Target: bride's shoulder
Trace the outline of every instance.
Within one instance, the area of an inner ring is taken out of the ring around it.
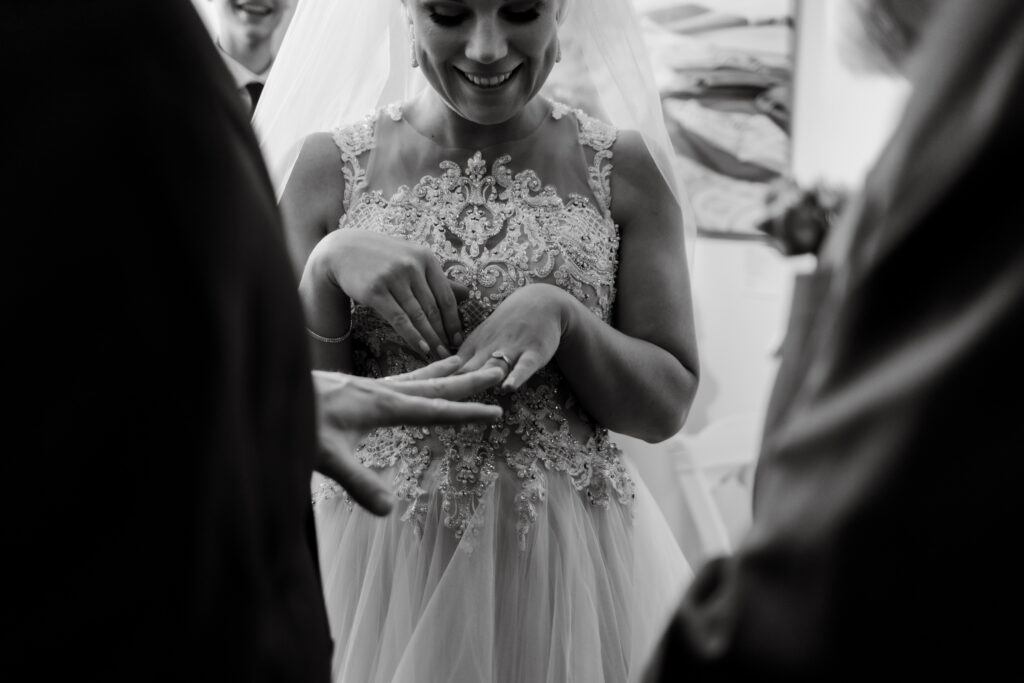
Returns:
[[[631,219],[644,211],[646,207],[675,201],[665,179],[656,163],[639,131],[631,129],[621,130],[612,148],[612,182],[615,198],[612,209],[618,223],[633,223]]]
[[[308,135],[303,141],[288,184],[311,189],[313,196],[322,196],[321,193],[335,191],[339,162],[339,151],[331,132],[319,132]]]
[[[632,129],[624,129],[619,132],[612,148],[615,164],[621,171],[628,171],[632,174],[644,174],[658,171],[655,163],[639,131]]]
[[[576,121],[581,142],[590,146],[599,151],[606,150],[611,152],[615,174],[627,176],[641,185],[651,179],[660,178],[660,174],[640,132],[634,129],[620,129],[587,111],[583,106],[576,107],[551,99],[550,103],[552,108],[552,117],[557,120],[570,117]]]

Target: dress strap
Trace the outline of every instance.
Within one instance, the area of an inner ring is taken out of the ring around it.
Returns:
[[[342,170],[345,180],[345,186],[343,196],[343,206],[347,213],[357,190],[366,186],[366,170],[359,161],[360,156],[374,149],[376,123],[383,110],[392,120],[399,121],[403,117],[399,104],[393,103],[367,114],[362,121],[347,126],[339,127],[331,131],[332,137],[341,152]]]
[[[563,103],[552,102],[552,115],[556,120],[571,112],[576,118],[579,130],[579,140],[581,144],[592,149],[595,153],[592,161],[588,168],[588,182],[606,217],[610,217],[612,199],[610,177],[613,166],[611,162],[613,155],[611,148],[617,138],[618,130],[613,126],[589,115],[581,109],[574,109]]]

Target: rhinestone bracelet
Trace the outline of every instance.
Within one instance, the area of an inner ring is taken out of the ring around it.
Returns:
[[[354,329],[355,307],[355,302],[350,299],[350,317],[348,330],[342,336],[336,337],[327,337],[319,334],[306,326],[307,333],[314,339],[320,342],[330,344],[337,344],[346,341],[351,335]]]

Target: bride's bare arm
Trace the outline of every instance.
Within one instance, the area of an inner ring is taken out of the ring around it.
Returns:
[[[309,329],[324,338],[339,338],[345,336],[350,327],[348,298],[342,290],[307,267],[310,255],[314,249],[337,225],[343,213],[344,178],[341,172],[339,150],[328,133],[317,133],[306,138],[280,202],[288,251],[295,272],[300,275],[299,291]],[[329,343],[312,338],[311,347],[313,366],[318,369],[347,371],[351,369],[349,342]]]
[[[462,333],[455,294],[430,248],[392,236],[359,229],[336,230],[344,211],[345,180],[341,168],[340,152],[329,134],[319,132],[306,139],[281,201],[281,208],[286,227],[288,249],[296,272],[301,274],[300,292],[311,328],[322,336],[339,337],[349,327],[349,298],[371,307],[387,320],[411,347],[429,360],[450,356],[449,348],[462,343]],[[347,369],[346,345],[326,345],[314,343],[314,365],[326,369]]]
[[[670,437],[682,427],[696,392],[699,370],[689,279],[681,214],[664,180],[637,134],[624,131],[613,149],[612,215],[620,227],[620,255],[613,329],[580,305],[570,306],[565,330],[556,359],[579,400],[591,415],[609,429],[650,441],[658,441]]]
[[[315,245],[337,225],[344,212],[343,200],[345,180],[341,172],[340,153],[329,133],[317,133],[306,138],[279,203],[286,230],[286,242],[293,267],[298,276],[302,273],[307,260]]]

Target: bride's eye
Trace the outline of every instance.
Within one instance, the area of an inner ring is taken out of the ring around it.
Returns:
[[[538,18],[541,13],[540,11],[545,3],[538,2],[531,5],[523,7],[507,7],[502,10],[504,17],[509,21],[516,23],[528,23]]]
[[[431,20],[442,26],[455,26],[463,22],[468,14],[455,6],[443,5],[439,4],[430,6],[428,10]],[[376,2],[381,0],[372,0]]]
[[[430,15],[431,19],[436,23],[443,26],[454,26],[460,24],[464,19],[464,15],[449,15],[435,12],[431,12]]]

